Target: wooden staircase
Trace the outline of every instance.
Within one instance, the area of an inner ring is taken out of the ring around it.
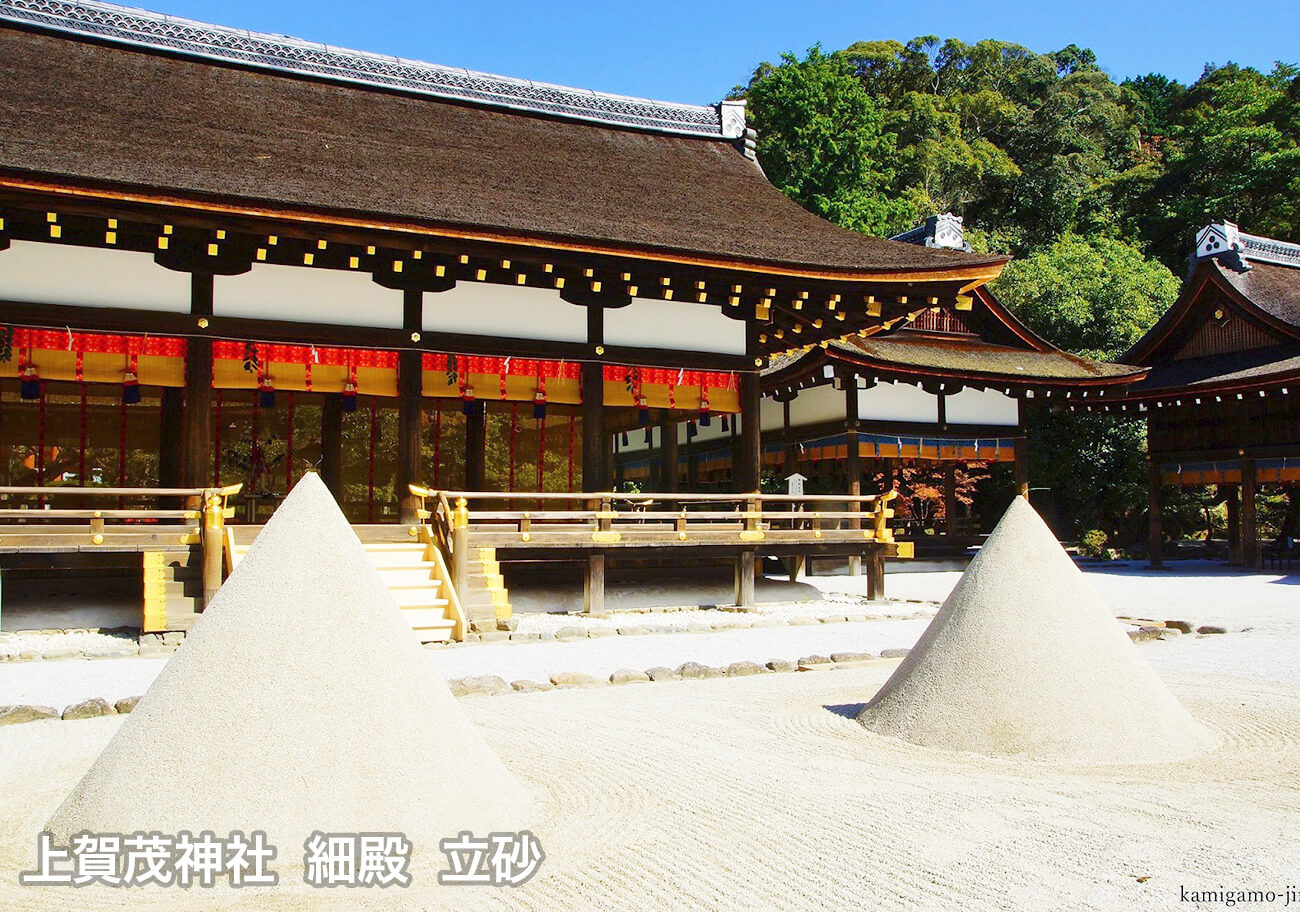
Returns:
[[[465,623],[447,573],[440,556],[429,541],[362,541],[362,547],[392,595],[412,629],[422,643],[463,639]],[[227,526],[227,559],[232,570],[247,551],[259,527]]]

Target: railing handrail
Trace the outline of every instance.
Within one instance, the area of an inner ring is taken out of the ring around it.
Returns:
[[[193,488],[141,488],[51,485],[15,486],[0,486],[0,495],[15,495],[28,494],[40,497],[61,496],[65,495],[119,497],[148,496],[173,497],[178,496],[202,496],[211,493],[226,497],[238,494],[244,485],[240,484]]]
[[[462,498],[469,500],[494,499],[498,500],[571,501],[610,500],[708,502],[737,502],[754,501],[774,503],[814,503],[821,502],[873,504],[882,498],[888,500],[896,496],[896,491],[870,495],[824,494],[792,495],[788,494],[676,492],[514,492],[464,491],[434,489],[412,484],[409,488],[414,495],[425,497],[440,496],[451,500]]]

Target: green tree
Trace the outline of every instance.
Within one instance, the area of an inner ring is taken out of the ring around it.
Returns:
[[[1038,333],[1072,352],[1094,358],[1115,359],[1129,348],[1174,303],[1181,283],[1164,265],[1145,256],[1138,247],[1117,239],[1066,234],[1049,247],[1011,264],[992,287],[1001,301]]]
[[[806,208],[846,228],[880,235],[907,226],[917,216],[910,205],[893,191],[894,174],[889,165],[895,154],[895,136],[882,130],[882,120],[873,101],[855,77],[852,64],[841,55],[826,55],[815,45],[803,61],[787,53],[779,66],[760,65],[745,92],[749,105],[750,118],[759,135],[758,157],[771,183]]]

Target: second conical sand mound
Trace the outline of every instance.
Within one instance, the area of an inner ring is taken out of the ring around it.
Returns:
[[[1031,506],[1017,497],[912,651],[858,717],[869,729],[927,746],[983,753],[1094,763],[1159,762],[1186,758],[1212,746],[1218,739],[1192,718],[1160,681],[1119,624]]]
[[[47,826],[60,845],[76,832],[199,831],[263,830],[278,849],[277,867],[302,859],[303,842],[314,832],[405,832],[417,851],[438,852],[437,841],[469,829],[477,834],[522,828],[532,823],[532,800],[479,736],[420,646],[327,489],[316,475],[307,475],[284,501],[179,650]]]

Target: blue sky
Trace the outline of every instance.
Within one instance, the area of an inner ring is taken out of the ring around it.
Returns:
[[[484,71],[611,92],[695,103],[716,102],[734,85],[746,81],[755,63],[820,42],[825,49],[839,49],[857,40],[909,38],[930,33],[971,42],[988,37],[1014,41],[1043,53],[1072,43],[1095,49],[1101,65],[1117,79],[1157,70],[1186,82],[1195,79],[1206,63],[1234,61],[1267,70],[1277,60],[1300,62],[1300,3],[1295,0],[1253,0],[1249,3],[1158,0],[1009,0],[1005,2],[926,0],[836,2],[765,0],[738,2],[612,0],[604,3],[485,0],[397,0],[290,2],[275,0],[134,0],[133,5],[202,20]]]

